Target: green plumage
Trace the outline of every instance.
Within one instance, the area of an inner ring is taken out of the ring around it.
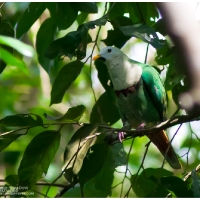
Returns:
[[[161,85],[161,81],[157,71],[153,67],[136,62],[131,61],[138,65],[142,68],[142,75],[139,81],[139,86],[134,92],[130,93],[126,96],[122,93],[118,96],[118,102],[120,110],[123,123],[126,124],[126,120],[131,128],[137,128],[143,123],[148,127],[158,124],[165,119],[166,109],[166,95],[163,86]]]

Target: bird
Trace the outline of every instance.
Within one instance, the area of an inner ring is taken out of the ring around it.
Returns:
[[[103,60],[108,70],[110,77],[116,96],[120,114],[123,125],[123,129],[129,130],[134,129],[138,130],[155,126],[162,122],[166,120],[166,109],[167,107],[166,92],[158,71],[153,67],[149,65],[133,60],[130,58],[119,49],[116,47],[108,46],[100,50],[99,54],[93,57],[94,61],[98,59]],[[146,135],[154,145],[155,145],[172,168],[177,169],[181,169],[181,164],[166,134],[164,130],[158,130],[157,133],[150,133],[146,134]],[[119,133],[119,137],[120,141],[124,136],[123,133]]]

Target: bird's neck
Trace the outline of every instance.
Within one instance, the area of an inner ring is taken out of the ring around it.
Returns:
[[[139,64],[138,62],[131,60],[126,56],[124,55],[123,57],[119,59],[115,59],[107,63],[109,73],[115,90],[120,90],[125,89],[138,83],[140,80],[142,73],[142,68]]]

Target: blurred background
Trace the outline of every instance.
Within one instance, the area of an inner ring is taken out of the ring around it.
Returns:
[[[91,88],[90,71],[90,59],[88,60],[81,73],[66,93],[62,103],[56,104],[49,106],[50,102],[50,96],[52,84],[59,71],[66,63],[71,62],[67,57],[62,60],[57,60],[52,68],[52,73],[47,74],[45,70],[41,67],[35,54],[34,58],[23,58],[29,71],[29,75],[27,75],[15,67],[8,66],[0,76],[0,95],[1,99],[0,108],[0,119],[8,115],[12,115],[20,113],[34,113],[43,116],[44,113],[54,116],[60,116],[66,112],[70,107],[76,106],[82,104],[86,107],[86,112],[81,120],[83,122],[89,122],[89,117],[96,98],[97,100],[104,91],[97,76],[97,71],[94,65],[92,67],[92,86],[95,92],[95,98],[93,93]],[[181,158],[183,165],[183,170],[175,170],[175,174],[181,177],[188,171],[192,170],[199,164],[200,156],[199,150],[200,126],[200,122],[184,123],[172,143],[176,152]],[[47,129],[39,127],[31,129],[27,135],[19,138],[15,141],[0,154],[0,179],[3,180],[8,174],[16,174],[22,156],[25,148],[32,138],[40,132]],[[78,128],[77,126],[65,126],[62,130],[62,138],[60,148],[56,155],[55,160],[50,166],[47,174],[43,179],[49,182],[53,181],[60,173],[63,163],[63,153],[67,143],[73,134]],[[132,38],[126,43],[122,49],[130,58],[144,63],[147,49],[147,44],[136,38]],[[7,2],[1,10],[2,15],[10,21],[13,27],[16,27],[19,19],[27,8],[30,3]],[[145,137],[135,139],[130,155],[130,169],[132,174],[136,173],[140,164],[145,150],[144,146],[149,140]],[[46,9],[37,21],[33,25],[28,33],[24,35],[21,39],[25,43],[29,44],[35,48],[36,39],[36,35],[43,21],[50,16],[50,12]],[[163,158],[157,149],[151,144],[144,165],[146,167],[157,167],[161,166]],[[94,55],[98,54],[99,50],[106,45],[101,41],[107,38],[107,30],[113,29],[109,22],[102,28],[99,36],[98,43],[99,49],[95,48]],[[178,109],[173,100],[171,91],[167,91],[169,103],[168,104],[167,116],[170,117]],[[156,50],[149,44],[147,60],[147,64],[157,66],[157,64],[155,60],[156,54]],[[99,10],[98,14],[89,14],[85,22],[100,18],[103,15],[105,3],[101,1],[98,5]],[[191,2],[187,5],[194,10],[195,19],[200,20],[200,7],[198,2]],[[59,31],[56,37],[58,38],[62,37],[68,33],[77,29],[79,25],[76,20],[66,31]],[[119,173],[125,171],[125,166],[117,169],[113,186],[117,184],[123,178],[123,174]],[[166,130],[171,139],[180,125],[178,125]],[[124,150],[128,153],[131,143],[131,139],[124,142]],[[59,188],[52,186],[48,196],[54,195],[58,192]],[[158,66],[161,69],[164,69],[161,74],[163,81],[165,80],[167,66]],[[88,31],[94,41],[98,28]],[[87,54],[86,58],[91,54],[93,43],[89,43],[87,50]],[[113,191],[112,197],[119,197],[117,186]],[[44,193],[46,186],[38,186],[37,190]],[[112,126],[122,128],[121,120]],[[1,132],[9,131],[8,128],[0,127]],[[65,179],[61,178],[58,182],[65,183]],[[16,50],[14,55],[21,56]],[[172,170],[167,164],[166,169]],[[185,114],[182,110],[178,114]],[[156,22],[159,19],[151,19]],[[159,37],[162,38],[161,34]],[[186,164],[188,161],[189,165]]]

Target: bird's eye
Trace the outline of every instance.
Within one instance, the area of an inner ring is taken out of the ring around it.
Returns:
[[[106,51],[110,52],[113,50],[109,49]]]

